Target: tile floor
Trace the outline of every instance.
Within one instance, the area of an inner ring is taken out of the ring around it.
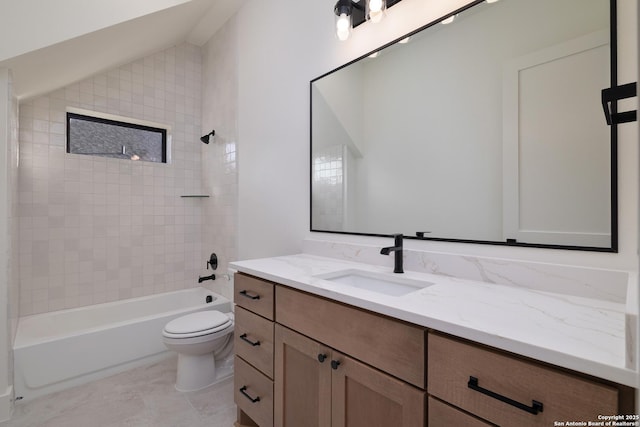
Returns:
[[[232,427],[236,418],[236,407],[233,401],[233,378],[228,378],[217,384],[200,391],[187,393],[176,392],[174,385],[177,359],[173,357],[152,365],[141,367],[103,379],[21,403],[16,404],[12,420],[0,423],[0,427],[186,427]]]

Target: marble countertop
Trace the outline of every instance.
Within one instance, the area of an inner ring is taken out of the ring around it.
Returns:
[[[625,316],[625,304],[609,301],[514,287],[432,274],[407,271],[401,275],[394,275],[389,268],[307,254],[232,262],[231,267],[239,271],[348,304],[545,362],[637,388],[640,380],[638,373],[625,367],[625,349],[626,339]],[[393,278],[398,276],[433,283],[429,286],[401,296],[392,296],[336,283],[317,277],[346,269],[355,269]]]

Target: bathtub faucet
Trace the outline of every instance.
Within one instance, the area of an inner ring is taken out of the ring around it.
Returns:
[[[203,281],[210,280],[215,280],[215,274],[211,274],[210,276],[203,276],[205,277],[200,276],[198,280],[198,283],[202,283]]]

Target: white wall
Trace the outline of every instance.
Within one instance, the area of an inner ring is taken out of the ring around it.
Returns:
[[[112,0],[108,2],[88,2],[81,0],[60,0],[53,2],[34,0],[25,0],[17,2],[10,0],[0,0],[0,40],[11,40],[11,43],[1,43],[0,48],[0,61],[76,37],[100,29],[126,21],[192,0],[155,0],[151,2],[144,0]],[[29,23],[22,19],[28,17]]]
[[[333,42],[331,30],[333,25],[332,4],[324,1],[300,2],[291,8],[291,2],[283,0],[268,2],[258,0],[248,2],[237,17],[238,34],[239,98],[238,120],[239,132],[239,229],[238,254],[240,259],[298,252],[309,225],[309,80],[330,69],[321,58],[331,54],[325,47],[327,40],[318,35],[326,33]]]
[[[450,12],[468,2],[461,0],[429,2],[419,0],[405,0],[388,10],[387,19],[376,26],[368,23],[356,28],[348,42],[340,43],[334,36],[333,0],[317,0],[298,3],[293,10],[285,0],[268,1],[250,0],[238,14],[239,90],[238,124],[239,128],[239,236],[238,257],[242,259],[300,252],[302,239],[309,235],[309,81],[343,64]],[[638,168],[637,123],[620,125],[619,138],[619,253],[615,254],[505,247],[438,242],[410,242],[422,249],[446,252],[636,270],[637,266]],[[619,81],[623,83],[636,80],[636,3],[631,0],[621,0],[619,4]],[[325,238],[378,244],[380,239],[326,234]]]

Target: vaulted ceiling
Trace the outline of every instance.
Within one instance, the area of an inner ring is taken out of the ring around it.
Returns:
[[[0,68],[10,68],[13,73],[14,91],[19,99],[29,98],[55,89],[186,41],[199,45],[206,43],[221,26],[241,7],[245,0],[112,0],[100,2],[81,0],[0,0]]]

